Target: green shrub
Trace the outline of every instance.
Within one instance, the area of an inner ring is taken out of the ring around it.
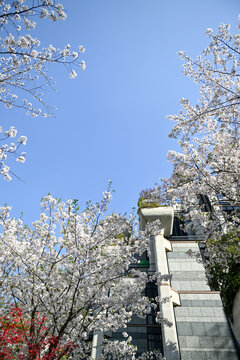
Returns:
[[[237,229],[236,232],[232,231],[227,233],[223,235],[218,239],[211,239],[206,242],[207,248],[206,254],[209,254],[209,263],[206,268],[209,275],[209,282],[211,287],[215,290],[220,291],[221,295],[224,305],[226,313],[231,317],[233,307],[234,299],[236,295],[240,289],[240,233]]]

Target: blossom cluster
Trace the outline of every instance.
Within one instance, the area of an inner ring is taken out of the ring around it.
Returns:
[[[240,85],[240,34],[231,34],[229,25],[221,24],[216,33],[211,29],[207,29],[206,33],[210,40],[210,44],[196,59],[192,59],[184,50],[178,54],[184,62],[184,74],[190,78],[200,87],[200,97],[196,105],[192,105],[189,99],[181,98],[180,103],[182,109],[179,114],[172,115],[167,117],[175,123],[169,136],[179,139],[178,143],[182,151],[168,151],[168,159],[173,163],[173,171],[170,177],[162,181],[152,194],[152,196],[158,196],[160,201],[164,198],[179,207],[185,212],[185,217],[188,221],[188,226],[194,229],[196,233],[200,231],[206,244],[205,254],[208,259],[205,264],[207,274],[211,277],[212,267],[219,268],[219,274],[227,273],[230,267],[226,251],[230,251],[228,245],[223,246],[221,242],[225,235],[231,233],[239,234],[240,226],[239,214],[240,184],[240,95],[239,91]],[[238,251],[230,253],[231,260],[235,264],[239,264]],[[214,287],[221,288],[221,283]]]
[[[27,136],[20,136],[17,141],[17,143],[12,142],[8,143],[6,143],[0,146],[0,172],[2,176],[3,176],[5,180],[11,180],[11,172],[9,166],[5,164],[7,157],[9,154],[16,157],[16,161],[22,163],[24,163],[26,158],[26,153],[24,152],[19,153],[19,147],[20,149],[21,145],[26,145],[27,140]],[[0,140],[2,141],[6,141],[16,137],[17,133],[17,130],[12,125],[8,130],[3,132],[3,130],[0,126],[0,133],[3,133],[3,136]]]
[[[81,45],[74,51],[71,50],[70,44],[68,44],[62,49],[56,48],[51,44],[45,47],[41,48],[39,39],[33,37],[30,33],[36,26],[36,19],[43,19],[47,18],[54,22],[58,20],[65,20],[66,16],[63,5],[51,0],[41,0],[37,1],[29,0],[18,0],[11,2],[3,0],[0,3],[0,74],[0,101],[5,107],[10,108],[14,106],[20,108],[25,109],[27,115],[48,117],[53,113],[53,110],[44,99],[44,89],[48,86],[54,87],[55,84],[53,78],[49,76],[47,66],[51,64],[62,64],[69,74],[69,78],[73,79],[77,76],[76,67],[85,70],[86,66],[85,61],[80,58],[86,49]],[[13,144],[9,145],[5,144],[0,147],[1,161],[1,173],[7,181],[12,179],[9,173],[9,166],[2,160],[6,160],[7,154],[16,154],[13,148],[18,146]],[[25,162],[25,154],[20,154],[16,161]]]
[[[90,357],[91,347],[89,342],[91,333],[98,331],[107,332],[126,327],[131,318],[135,314],[141,317],[145,317],[155,305],[155,299],[150,299],[142,295],[146,285],[150,281],[160,283],[165,277],[161,273],[154,274],[149,277],[146,273],[136,269],[129,269],[129,265],[137,261],[133,254],[141,255],[144,251],[148,251],[148,237],[152,233],[148,227],[147,232],[135,233],[137,224],[134,216],[127,217],[117,214],[105,215],[111,198],[111,193],[109,188],[99,203],[91,204],[80,214],[76,207],[76,202],[70,200],[63,202],[49,195],[43,198],[41,203],[42,211],[40,219],[34,222],[31,227],[24,225],[21,220],[10,217],[10,207],[0,207],[0,224],[1,228],[0,243],[0,272],[1,280],[0,303],[4,304],[9,303],[20,304],[22,311],[27,316],[37,313],[47,319],[48,335],[59,339],[59,347],[70,342],[74,344],[73,359],[79,359],[83,353],[86,359]],[[131,342],[129,336],[121,346],[131,350]],[[158,318],[160,322],[167,322],[159,314]]]
[[[182,98],[180,102],[182,109],[179,114],[171,115],[168,118],[176,123],[168,136],[180,139],[178,143],[182,151],[168,151],[168,159],[173,163],[173,172],[169,179],[161,179],[161,184],[151,191],[151,198],[156,199],[161,203],[164,198],[167,203],[177,204],[180,202],[197,229],[201,224],[206,239],[213,234],[223,231],[232,226],[239,226],[238,217],[234,215],[234,207],[237,211],[239,199],[239,182],[240,174],[239,170],[240,142],[240,105],[239,96],[240,34],[231,34],[229,25],[221,24],[216,35],[211,28],[206,31],[210,39],[210,45],[194,60],[184,51],[179,52],[180,57],[184,62],[184,73],[200,86],[200,97],[196,105],[192,105],[189,99]],[[205,209],[200,199],[201,194],[208,196],[213,207],[214,215]],[[223,202],[223,198],[226,204],[232,207],[231,217],[225,212],[219,211]]]

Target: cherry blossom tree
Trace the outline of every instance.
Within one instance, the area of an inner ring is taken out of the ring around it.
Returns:
[[[71,47],[68,43],[63,49],[56,48],[51,44],[46,47],[40,48],[40,40],[31,36],[31,33],[37,25],[35,20],[48,19],[54,22],[58,20],[65,20],[66,16],[62,5],[52,0],[18,0],[14,1],[0,0],[0,29],[1,33],[0,42],[0,101],[6,108],[16,107],[24,109],[27,115],[48,117],[54,112],[44,99],[44,89],[48,86],[54,86],[55,84],[52,78],[48,73],[47,68],[48,64],[62,64],[66,69],[71,79],[75,78],[77,74],[74,68],[78,67],[83,71],[86,67],[85,62],[78,57],[86,50],[81,45],[76,51],[71,51]],[[20,136],[16,143],[10,141],[17,136],[17,131],[14,126],[4,130],[0,127],[0,132],[3,134],[0,140],[3,142],[0,148],[0,173],[7,180],[11,180],[11,172],[9,166],[6,164],[7,156],[15,156],[18,162],[25,163],[26,153],[21,151],[22,146],[26,144],[27,139],[26,136]]]
[[[204,230],[207,238],[212,234],[232,226],[236,227],[240,225],[238,217],[234,211],[239,205],[239,184],[240,168],[239,164],[240,146],[240,91],[240,75],[239,71],[240,59],[240,34],[231,35],[230,26],[221,24],[216,35],[211,28],[206,31],[210,41],[209,46],[194,60],[183,51],[179,53],[181,58],[185,61],[184,68],[184,74],[192,79],[200,88],[200,97],[196,105],[192,105],[190,100],[182,98],[180,102],[182,109],[178,115],[169,115],[169,119],[173,120],[175,124],[169,136],[177,139],[182,151],[169,151],[168,158],[173,163],[173,173],[169,179],[165,179],[152,195],[163,201],[182,201],[196,227],[200,224]],[[211,203],[212,211],[206,211],[206,205],[200,200],[200,195],[207,195]],[[233,211],[218,212],[220,204],[231,206]]]
[[[157,305],[142,294],[147,282],[155,282],[160,283],[164,275],[158,274],[149,275],[136,269],[129,270],[129,265],[137,262],[135,255],[141,255],[144,251],[148,251],[148,243],[147,238],[159,230],[159,223],[151,224],[144,232],[136,233],[137,224],[133,215],[128,218],[118,214],[105,215],[111,196],[109,189],[103,195],[103,199],[97,204],[88,204],[87,209],[80,214],[76,201],[63,202],[48,195],[42,199],[42,212],[39,220],[34,222],[31,227],[24,225],[21,220],[10,217],[9,207],[5,206],[0,209],[0,222],[2,229],[0,240],[0,267],[1,283],[0,300],[1,306],[0,311],[4,315],[7,304],[12,304],[23,311],[24,317],[32,323],[40,316],[44,316],[49,335],[56,340],[49,349],[69,343],[74,344],[74,359],[89,359],[92,345],[91,336],[96,331],[108,332],[125,327],[134,313],[143,318]],[[106,347],[105,354],[112,353],[112,358],[121,359],[117,354],[122,353],[123,357],[129,352],[134,359],[135,348],[131,344],[131,338],[126,333],[126,341],[102,343]],[[170,326],[167,320],[162,319],[161,313],[156,313],[156,316]]]
[[[184,63],[184,74],[192,79],[200,87],[200,97],[196,105],[192,105],[189,99],[182,98],[180,102],[182,109],[178,115],[172,115],[167,117],[175,122],[169,137],[177,138],[182,151],[169,151],[168,158],[173,163],[173,171],[170,178],[163,180],[159,186],[155,189],[152,195],[161,202],[168,201],[175,204],[180,202],[190,226],[197,231],[201,228],[206,244],[206,270],[211,282],[215,282],[215,288],[226,291],[225,280],[220,281],[221,276],[231,268],[239,268],[239,239],[240,221],[239,217],[240,181],[240,73],[240,34],[231,34],[229,25],[220,25],[216,34],[209,28],[206,32],[210,40],[209,46],[194,60],[182,50],[179,54]],[[234,274],[236,281],[235,295],[240,287],[240,275],[239,271]],[[236,234],[234,242],[232,234]],[[238,265],[234,267],[233,263]]]
[[[205,31],[211,41],[208,47],[202,51],[202,55],[198,57],[194,60],[183,51],[178,52],[180,57],[185,62],[184,66],[184,74],[192,79],[196,84],[200,85],[200,97],[197,104],[193,106],[188,99],[181,98],[180,103],[183,109],[179,115],[173,115],[168,117],[176,122],[169,136],[175,138],[179,136],[183,139],[187,139],[196,134],[207,134],[212,133],[217,130],[226,129],[229,131],[231,126],[233,136],[235,130],[238,130],[239,124],[239,89],[240,81],[239,77],[240,33],[231,35],[230,30],[230,25],[221,24],[216,35],[210,28]]]

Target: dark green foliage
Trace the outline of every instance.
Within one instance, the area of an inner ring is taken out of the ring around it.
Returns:
[[[236,230],[236,232],[231,231],[226,234],[222,235],[220,239],[211,239],[207,241],[207,252],[210,256],[209,257],[209,263],[206,268],[209,275],[209,279],[210,285],[213,289],[220,291],[221,295],[224,305],[226,313],[231,316],[232,312],[234,299],[236,295],[240,289],[240,232]]]
[[[142,197],[140,199],[139,197],[138,204],[138,209],[145,208],[150,208],[159,207],[164,206],[156,202],[146,201],[149,200]]]

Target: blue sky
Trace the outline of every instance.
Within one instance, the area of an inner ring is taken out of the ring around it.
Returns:
[[[23,210],[23,219],[27,224],[38,218],[40,211],[40,198],[48,193],[61,198],[78,198],[83,207],[87,200],[99,200],[110,178],[113,182],[114,192],[111,210],[123,213],[136,205],[139,192],[144,188],[152,186],[159,178],[168,176],[171,171],[171,166],[166,159],[167,150],[177,148],[176,141],[169,139],[168,134],[172,124],[164,117],[179,111],[179,99],[184,96],[196,101],[198,94],[198,88],[182,74],[181,62],[176,54],[180,50],[186,50],[192,57],[197,56],[208,43],[208,39],[204,32],[209,26],[215,30],[220,23],[230,23],[233,33],[237,28],[237,19],[240,12],[240,0],[203,0],[199,1],[185,0],[113,0],[67,0],[62,2],[67,11],[67,19],[63,22],[52,23],[48,21],[39,21],[34,35],[39,37],[43,45],[52,44],[59,48],[70,42],[73,49],[82,44],[86,49],[83,58],[88,66],[85,72],[79,72],[76,79],[70,80],[64,68],[60,66],[49,69],[57,83],[56,91],[48,90],[44,98],[51,104],[58,107],[54,118],[47,119],[26,117],[24,111],[13,109],[1,109],[2,126],[15,125],[21,135],[28,135],[28,143],[25,149],[27,153],[27,162],[23,165],[15,163],[13,169],[25,182],[14,180],[8,183],[1,178],[1,205],[5,203],[13,207],[13,215],[18,217]]]

